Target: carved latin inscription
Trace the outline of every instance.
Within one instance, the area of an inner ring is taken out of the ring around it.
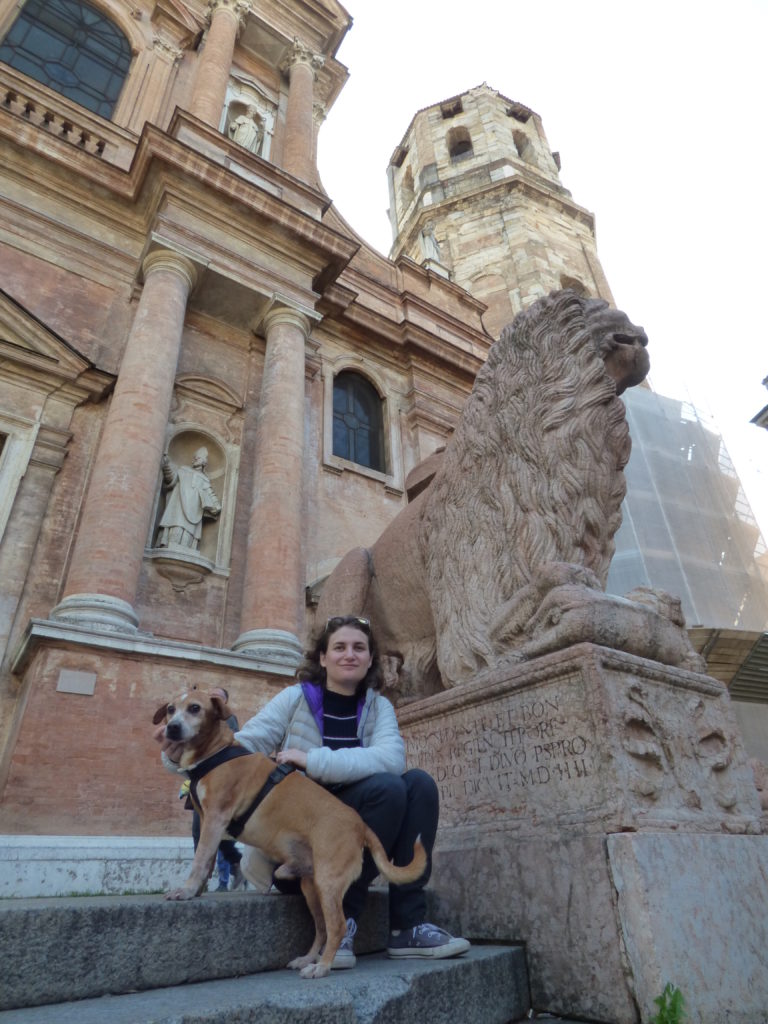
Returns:
[[[405,731],[409,767],[422,767],[433,775],[440,789],[442,824],[460,824],[504,814],[507,827],[510,815],[520,818],[567,814],[570,807],[592,803],[589,791],[598,784],[596,747],[592,724],[584,711],[583,682],[576,674],[480,705],[468,706],[427,723],[420,723]]]

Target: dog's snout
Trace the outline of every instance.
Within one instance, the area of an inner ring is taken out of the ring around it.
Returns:
[[[182,730],[180,722],[170,722],[166,727],[165,732],[166,738],[173,741],[180,741],[182,738]]]

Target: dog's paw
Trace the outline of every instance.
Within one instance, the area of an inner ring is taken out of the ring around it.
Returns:
[[[294,959],[287,964],[287,968],[294,970],[300,970],[315,963],[316,957],[312,955],[303,955],[305,956],[298,957]]]
[[[305,966],[300,972],[300,977],[307,979],[318,979],[329,975],[330,971],[330,966],[322,963],[315,963]]]
[[[196,894],[195,890],[192,890],[181,887],[170,891],[166,893],[164,898],[167,900],[179,901],[183,900],[187,900],[195,898]]]

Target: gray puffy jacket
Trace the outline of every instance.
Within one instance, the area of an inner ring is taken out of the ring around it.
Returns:
[[[368,689],[359,719],[357,733],[361,743],[360,747],[335,750],[322,746],[322,736],[300,684],[294,684],[281,691],[236,733],[236,740],[248,750],[267,754],[294,747],[307,753],[307,775],[324,785],[349,784],[378,772],[401,774],[405,771],[405,749],[392,703],[375,691]]]

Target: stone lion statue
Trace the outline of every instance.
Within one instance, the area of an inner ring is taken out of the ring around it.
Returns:
[[[527,657],[553,649],[551,616],[536,615],[552,591],[570,601],[576,587],[581,600],[590,589],[610,604],[604,589],[625,490],[624,469],[631,445],[621,392],[643,381],[649,369],[646,333],[602,300],[586,299],[569,290],[543,297],[509,324],[491,349],[444,454],[432,455],[420,475],[422,489],[369,549],[354,549],[344,557],[323,587],[317,621],[341,612],[368,616],[374,624],[386,666],[400,696],[426,695],[473,679],[484,670],[516,656]],[[563,646],[588,638],[591,616],[569,614]],[[668,642],[656,648],[678,651]],[[645,604],[647,615],[660,615]]]

